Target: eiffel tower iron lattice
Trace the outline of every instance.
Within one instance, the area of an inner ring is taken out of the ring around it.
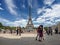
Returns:
[[[31,6],[29,6],[29,13],[28,22],[26,26],[27,31],[29,31],[33,30],[34,26],[32,21],[31,12],[32,14],[31,10]]]

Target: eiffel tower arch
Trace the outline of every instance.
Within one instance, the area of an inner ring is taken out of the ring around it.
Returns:
[[[32,31],[34,27],[32,20],[31,12],[32,14],[31,10],[31,6],[29,6],[29,14],[28,21],[26,27],[27,32],[28,31]]]

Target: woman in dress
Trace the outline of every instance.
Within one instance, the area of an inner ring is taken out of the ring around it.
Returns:
[[[37,30],[37,34],[36,41],[38,36],[39,36],[39,40],[37,41],[42,41],[42,38],[44,41],[43,34],[43,25],[40,25]]]

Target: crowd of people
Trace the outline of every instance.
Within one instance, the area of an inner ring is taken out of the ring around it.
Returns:
[[[40,41],[44,40],[44,30],[43,25],[39,25],[37,29],[37,33],[36,40]],[[53,31],[51,27],[48,27],[48,30],[45,30],[45,33],[48,35],[53,35]],[[17,27],[16,30],[16,35],[20,35],[21,37],[21,34],[23,31],[22,32],[21,27]],[[55,34],[58,34],[58,27],[56,27],[55,30]],[[11,35],[13,32],[11,29],[10,31]],[[5,34],[5,31],[4,32]]]
[[[0,29],[0,33],[10,33],[11,34],[16,33],[16,35],[20,35],[20,37],[22,32],[23,32],[21,29],[21,27],[16,27],[16,30],[9,29],[5,30],[4,29]]]
[[[37,33],[36,40],[40,41],[44,40],[44,31],[47,35],[51,35],[52,37],[53,33],[52,27],[48,27],[48,30],[45,30],[43,27],[43,25],[40,25],[37,29]],[[55,31],[55,34],[58,34],[58,27],[56,27],[54,31]]]

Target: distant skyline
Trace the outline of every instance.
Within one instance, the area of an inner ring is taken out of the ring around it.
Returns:
[[[18,26],[25,27],[28,21],[28,15],[29,17],[28,10],[28,6],[31,5],[32,9],[32,20],[35,27],[39,26],[41,24],[45,26],[47,26],[56,25],[59,21],[60,23],[60,0],[0,0],[0,21],[3,25],[8,26]]]

